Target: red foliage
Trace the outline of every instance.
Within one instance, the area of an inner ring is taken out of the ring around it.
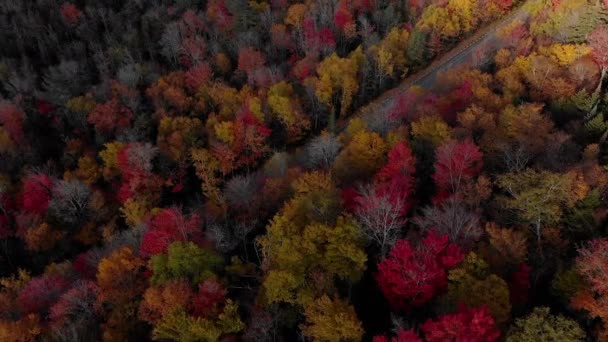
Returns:
[[[61,6],[60,10],[62,18],[70,25],[77,25],[80,20],[82,16],[82,11],[79,10],[75,5],[71,3],[66,2]]]
[[[56,275],[44,275],[31,279],[19,292],[17,299],[20,308],[23,314],[38,313],[45,311],[58,299],[61,294],[65,292],[70,285],[69,281],[63,277]]]
[[[405,141],[395,145],[388,155],[389,162],[374,176],[374,192],[375,196],[364,197],[360,196],[353,188],[345,188],[342,194],[345,207],[351,211],[362,210],[374,210],[379,198],[385,198],[395,207],[399,207],[401,215],[406,215],[412,204],[411,196],[413,192],[415,180],[413,176],[415,172],[415,159],[412,154],[411,150]]]
[[[22,207],[26,212],[34,214],[43,215],[46,211],[52,195],[53,181],[49,176],[42,174],[34,174],[27,177],[24,181],[22,199]]]
[[[88,116],[88,122],[94,125],[99,130],[102,132],[109,133],[118,128],[125,128],[129,127],[133,114],[130,109],[120,104],[117,99],[113,99],[102,104],[98,104]]]
[[[94,281],[84,281],[78,283],[73,287],[64,293],[50,309],[49,318],[54,325],[61,325],[73,318],[77,320],[85,319],[87,317],[82,317],[83,314],[87,314],[91,315],[97,312],[101,309],[97,301],[97,298],[99,294],[99,288]]]
[[[510,292],[510,299],[512,304],[524,304],[528,299],[528,292],[531,286],[530,279],[532,268],[523,262],[516,271],[512,273],[511,277]]]
[[[37,98],[36,103],[36,108],[39,113],[46,116],[47,115],[53,112],[55,109],[53,105],[43,100]]]
[[[422,342],[422,339],[417,335],[415,331],[411,330],[406,330],[400,329],[395,336],[390,338],[390,342]],[[376,336],[373,338],[373,342],[389,342],[389,339],[385,336]]]
[[[608,51],[605,46],[608,46],[608,27],[604,25],[599,26],[592,32],[587,36],[587,40],[591,48],[591,55],[597,64],[603,68],[608,68]]]
[[[152,256],[158,254],[166,253],[168,247],[172,242],[179,241],[186,241],[196,235],[200,235],[200,220],[198,215],[194,214],[187,220],[178,208],[170,208],[168,209],[163,209],[154,216],[149,225],[148,229],[144,235],[140,250],[141,256],[146,257]]]
[[[412,116],[416,111],[416,107],[417,103],[422,99],[420,94],[410,90],[407,90],[399,95],[393,105],[389,114],[389,118],[395,120],[412,120]]]
[[[72,264],[73,267],[76,271],[80,275],[84,278],[89,279],[95,279],[97,271],[96,265],[93,265],[91,261],[91,252],[86,252],[78,255],[74,260]]]
[[[466,80],[462,85],[452,91],[448,94],[440,98],[436,106],[440,116],[448,123],[454,123],[456,120],[457,113],[466,109],[470,104],[473,98],[472,84]]]
[[[265,63],[265,59],[262,53],[253,48],[242,48],[239,50],[238,69],[242,70],[248,73],[250,73],[257,69],[259,69],[263,67]]]
[[[352,187],[347,187],[343,189],[342,188],[341,194],[342,202],[345,209],[351,212],[355,212],[357,209],[358,196],[359,198],[360,196],[359,192],[354,188]]]
[[[379,286],[391,306],[396,310],[403,311],[423,305],[445,289],[447,285],[447,271],[457,265],[464,257],[457,245],[452,243],[448,243],[448,235],[439,235],[431,230],[422,240],[420,246],[414,247],[406,240],[399,240],[386,258],[382,260],[378,267],[379,271],[376,277]]]
[[[451,194],[456,194],[463,183],[479,175],[483,165],[482,159],[483,155],[475,144],[469,140],[460,142],[454,141],[450,141],[439,147],[436,152],[435,171],[433,178],[440,193],[445,191]]]
[[[437,321],[429,320],[423,324],[421,326],[426,342],[433,342],[456,341],[479,342],[490,342],[497,341],[500,336],[500,331],[496,328],[494,319],[491,316],[487,307],[469,309],[461,305],[456,313],[440,316]]]
[[[211,69],[207,63],[201,63],[189,69],[185,74],[185,85],[191,92],[195,93],[199,88],[211,78],[212,74]]]
[[[347,5],[347,1],[340,1],[339,5],[337,6],[336,11],[334,17],[334,23],[336,27],[340,30],[344,30],[345,26],[353,22],[353,17]]]
[[[24,136],[23,129],[23,123],[25,116],[24,112],[15,105],[7,102],[2,102],[4,103],[0,103],[0,123],[7,132],[12,140],[16,143],[22,142]]]
[[[220,304],[224,303],[227,292],[223,285],[213,278],[209,278],[199,285],[198,293],[193,296],[192,303],[192,315],[199,317],[207,317],[216,315],[218,312]]]

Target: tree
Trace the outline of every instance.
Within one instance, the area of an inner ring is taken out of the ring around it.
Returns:
[[[487,223],[485,229],[485,230],[488,235],[490,244],[505,262],[512,265],[523,263],[527,257],[527,239],[525,234],[517,230],[513,229],[500,228],[493,223]]]
[[[469,307],[479,307],[483,306],[487,307],[497,325],[504,325],[510,318],[511,308],[509,287],[505,281],[496,275],[489,273],[489,267],[485,261],[479,257],[472,251],[458,267],[449,271],[448,276],[449,281],[446,295],[444,301],[454,306],[464,304]]]
[[[147,288],[143,295],[143,299],[139,305],[138,318],[152,324],[156,323],[175,310],[186,308],[190,305],[192,294],[191,285],[187,279],[175,279],[159,286],[151,286]]]
[[[150,279],[151,283],[157,285],[163,284],[174,279],[185,278],[190,280],[195,283],[200,283],[207,279],[215,276],[215,272],[223,265],[223,259],[211,251],[202,248],[191,242],[185,242],[177,241],[169,244],[167,254],[159,254],[155,255],[150,259],[149,266],[153,273]]]
[[[8,102],[0,101],[0,123],[12,141],[16,144],[21,143],[24,137],[23,127],[23,123],[25,119],[25,113],[18,107],[14,104]]]
[[[311,139],[305,148],[306,156],[305,160],[309,167],[314,168],[320,167],[323,168],[330,168],[338,154],[342,146],[339,140],[333,135],[323,131],[321,134]]]
[[[431,116],[422,116],[411,124],[411,132],[415,139],[425,140],[430,142],[437,146],[451,137],[451,132],[450,128],[445,121],[436,115]]]
[[[447,235],[440,235],[431,230],[422,240],[419,246],[415,247],[407,240],[399,240],[394,246],[387,257],[382,260],[378,267],[378,272],[376,279],[380,288],[391,306],[397,311],[406,311],[412,308],[421,306],[433,298],[447,287],[447,270],[454,268],[464,258],[456,244],[449,243]]]
[[[338,299],[331,299],[325,295],[305,307],[306,323],[301,327],[304,334],[316,340],[337,342],[344,341],[360,341],[364,332],[360,323],[357,318],[354,308],[346,303]]]
[[[500,336],[500,331],[496,328],[494,320],[486,307],[476,308],[470,309],[465,306],[460,306],[457,312],[453,314],[447,314],[439,317],[437,321],[429,320],[421,325],[421,329],[424,333],[425,341],[430,342],[457,341],[486,342],[493,342],[498,340]]]
[[[124,247],[113,252],[99,263],[97,274],[97,284],[100,290],[99,300],[103,303],[111,303],[120,306],[133,300],[145,290],[145,280],[143,277],[143,272],[145,265],[145,261],[135,256],[131,248]]]
[[[462,142],[452,141],[445,143],[438,148],[436,152],[433,179],[440,192],[446,192],[450,194],[458,194],[463,184],[469,182],[480,173],[483,165],[482,159],[483,155],[475,144],[468,140]]]
[[[568,342],[583,341],[585,338],[585,332],[575,320],[559,315],[554,315],[550,314],[550,309],[546,307],[536,307],[531,313],[524,317],[518,318],[508,332],[506,339],[507,342],[540,342],[561,341]]]
[[[584,284],[571,300],[570,304],[574,309],[586,311],[588,316],[592,319],[599,318],[602,324],[600,335],[601,339],[608,337],[608,330],[606,327],[608,323],[608,271],[608,240],[602,239],[594,239],[578,250],[578,255],[575,261],[576,270],[583,280]]]
[[[384,163],[387,146],[383,139],[377,133],[365,131],[358,132],[344,149],[340,153],[337,157],[333,167],[333,171],[338,179],[344,182],[351,182],[358,179],[363,179],[372,176]]]
[[[577,201],[581,200],[586,196],[588,189],[585,184],[581,184],[575,173],[558,174],[547,171],[536,171],[532,169],[527,169],[521,172],[505,174],[498,177],[498,185],[510,196],[501,200],[505,207],[518,213],[521,219],[531,225],[540,247],[541,232],[543,225],[558,223],[565,209],[573,207]]]
[[[117,130],[126,128],[130,126],[133,115],[130,109],[124,106],[116,99],[112,99],[102,104],[98,104],[88,115],[88,122],[94,125],[96,129],[103,133],[111,133]]]
[[[318,65],[316,70],[318,76],[315,80],[315,93],[320,102],[330,107],[331,112],[329,122],[329,129],[331,133],[335,130],[335,116],[338,114],[343,115],[347,113],[350,108],[353,96],[357,93],[359,85],[358,74],[362,67],[364,62],[364,55],[361,47],[357,47],[347,58],[340,58],[335,53],[326,58]],[[340,93],[340,113],[334,113],[337,105],[333,98]]]
[[[45,214],[51,199],[54,180],[47,175],[41,174],[33,174],[24,179],[23,185],[23,192],[22,207],[27,212],[40,215]]]
[[[171,312],[155,325],[152,334],[154,340],[193,341],[217,341],[224,335],[237,333],[244,329],[244,325],[239,316],[238,309],[238,305],[231,300],[227,300],[222,312],[216,318],[212,319],[199,318],[188,316],[184,309],[178,309]]]
[[[434,206],[428,206],[422,209],[422,215],[414,218],[414,223],[424,230],[436,230],[437,232],[448,236],[450,241],[457,243],[461,246],[468,247],[482,236],[483,230],[479,223],[479,214],[468,208],[461,200],[452,197],[439,204]]]
[[[23,314],[39,313],[44,314],[59,298],[70,286],[70,281],[67,279],[59,275],[54,275],[47,274],[31,279],[24,287],[20,289],[17,299],[17,302]]]
[[[175,208],[163,209],[156,214],[152,219],[142,241],[140,254],[144,257],[154,256],[153,255],[166,253],[168,246],[175,241],[186,241],[200,233],[199,226],[200,223],[199,218],[196,214],[192,215],[187,219],[179,209]]]

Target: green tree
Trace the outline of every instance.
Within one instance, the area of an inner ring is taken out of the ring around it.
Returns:
[[[195,283],[199,283],[206,279],[215,275],[215,271],[223,265],[223,259],[211,251],[204,249],[191,242],[178,242],[173,243],[169,246],[167,254],[159,254],[152,257],[149,263],[153,273],[151,281],[154,285],[158,285],[163,284],[170,280],[178,278],[187,278],[191,280]]]
[[[510,329],[506,338],[506,342],[576,342],[585,340],[585,333],[577,322],[561,315],[551,315],[548,307],[536,307],[532,313],[522,318],[517,319]]]
[[[500,199],[501,203],[507,208],[516,212],[522,220],[530,224],[537,238],[539,246],[543,226],[547,224],[555,224],[559,222],[565,209],[571,208],[580,200],[586,196],[587,192],[574,173],[559,174],[546,171],[538,171],[531,169],[527,169],[521,172],[504,174],[498,177],[498,184],[509,196]]]
[[[448,278],[448,291],[444,298],[445,303],[455,306],[461,303],[465,304],[469,307],[474,307],[487,306],[498,325],[504,324],[509,320],[511,309],[509,292],[509,288],[506,282],[501,278],[494,274],[489,274],[489,265],[472,251],[464,260],[459,267],[449,271]]]

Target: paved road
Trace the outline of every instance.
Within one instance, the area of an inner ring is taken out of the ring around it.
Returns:
[[[348,120],[358,116],[371,116],[375,113],[380,113],[388,111],[393,104],[393,101],[402,93],[414,85],[429,89],[435,85],[436,77],[438,73],[443,72],[457,66],[467,64],[474,64],[484,59],[489,58],[489,53],[507,46],[509,43],[497,37],[496,32],[500,29],[509,25],[518,20],[523,21],[528,18],[528,13],[526,9],[526,4],[531,0],[526,0],[508,15],[479,30],[471,37],[461,42],[453,49],[424,69],[419,71],[403,80],[400,85],[385,92],[380,96],[348,117],[338,123],[338,131],[340,131],[345,127]],[[485,55],[477,55],[480,50],[485,51]]]

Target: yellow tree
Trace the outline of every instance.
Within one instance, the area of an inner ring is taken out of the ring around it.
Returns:
[[[326,296],[323,296],[316,300],[305,308],[306,323],[302,326],[302,330],[306,336],[310,337],[314,340],[319,341],[341,342],[346,341],[361,341],[364,332],[353,307],[343,301],[337,299],[333,300]]]
[[[380,135],[374,132],[370,132],[366,130],[362,130],[355,134],[352,139],[336,158],[332,171],[336,178],[343,182],[347,182],[372,176],[384,163],[388,147]]]
[[[335,106],[336,104],[335,97],[339,95],[340,115],[344,115],[349,110],[353,97],[359,89],[359,82],[358,75],[364,63],[365,59],[361,45],[359,47],[349,54],[348,58],[341,58],[335,53],[327,57],[318,65],[316,70],[318,77],[314,79],[315,89],[315,93],[320,102],[328,106],[332,112],[330,115],[329,126],[331,131],[335,131]]]

